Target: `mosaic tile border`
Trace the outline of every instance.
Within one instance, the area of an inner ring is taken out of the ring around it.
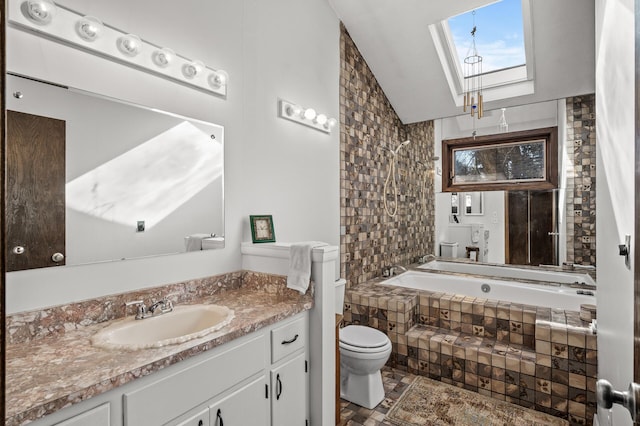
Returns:
[[[566,151],[567,159],[567,199],[566,203],[567,219],[566,223],[567,231],[567,262],[586,265],[596,265],[596,165],[595,95],[590,94],[566,98],[567,138],[567,147]]]

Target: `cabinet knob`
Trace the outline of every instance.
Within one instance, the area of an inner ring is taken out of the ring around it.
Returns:
[[[58,253],[54,253],[51,258],[53,262],[59,263],[60,262],[64,260],[64,256],[62,253],[56,252]]]
[[[24,247],[22,246],[15,246],[12,250],[13,253],[19,255],[24,253],[25,251]]]

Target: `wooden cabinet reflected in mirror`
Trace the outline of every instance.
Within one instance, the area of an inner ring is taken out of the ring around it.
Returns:
[[[53,261],[54,253],[64,256],[65,250],[65,121],[8,110],[7,115],[7,213],[6,217],[7,229],[7,272],[58,265],[65,265],[64,258]]]

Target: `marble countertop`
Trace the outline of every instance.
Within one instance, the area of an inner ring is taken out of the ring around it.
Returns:
[[[8,344],[6,350],[6,426],[22,425],[56,411],[112,389],[247,334],[309,309],[313,307],[313,298],[309,293],[303,296],[275,294],[240,288],[198,300],[192,303],[213,303],[226,306],[234,310],[235,316],[230,325],[207,336],[180,344],[153,349],[130,351],[102,349],[91,344],[90,339],[93,334],[112,323],[108,321],[82,327],[60,335],[49,336],[29,342]]]

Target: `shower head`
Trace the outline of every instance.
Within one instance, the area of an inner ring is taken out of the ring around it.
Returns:
[[[410,140],[406,140],[399,145],[398,146],[393,152],[395,154],[397,154],[400,150],[403,147],[409,144],[410,142]]]

